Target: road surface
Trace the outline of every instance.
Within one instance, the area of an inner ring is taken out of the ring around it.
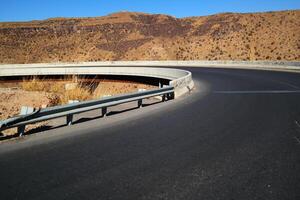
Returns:
[[[6,200],[13,199],[136,199],[258,199],[300,199],[300,74],[265,71],[191,68],[196,85],[191,94],[186,97],[112,115],[104,119],[96,119],[66,127],[54,129],[17,140],[0,143],[0,199]]]

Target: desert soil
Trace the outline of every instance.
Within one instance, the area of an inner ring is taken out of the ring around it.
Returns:
[[[54,106],[55,104],[53,100],[58,96],[54,93],[45,92],[41,91],[27,91],[20,89],[0,88],[0,121],[20,114],[21,106],[27,106],[35,108],[40,108],[45,107]],[[89,99],[93,99],[100,98],[104,96],[111,96],[119,94],[134,92],[138,91],[138,89],[154,89],[155,86],[148,85],[140,83],[127,82],[123,82],[111,80],[103,80],[95,89],[91,95],[90,95]],[[47,122],[43,122],[35,125],[28,126],[26,130],[27,131],[31,129],[47,125]],[[16,134],[17,129],[5,130],[4,133],[6,135],[11,135]]]
[[[0,63],[24,63],[57,62],[99,61],[116,60],[275,60],[300,61],[300,10],[258,13],[225,13],[208,16],[181,18],[158,14],[154,15],[142,13],[126,12],[116,13],[103,17],[81,18],[54,18],[42,21],[20,22],[8,22],[0,23]]]

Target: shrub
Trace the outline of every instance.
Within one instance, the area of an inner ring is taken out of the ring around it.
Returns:
[[[36,77],[34,77],[30,79],[24,79],[22,83],[21,84],[22,89],[28,91],[38,91],[49,92],[55,95],[49,95],[49,98],[51,102],[51,105],[55,105],[68,103],[69,100],[77,100],[81,101],[90,99],[92,98],[92,94],[90,92],[88,88],[83,87],[82,83],[77,84],[77,85],[74,89],[66,91],[65,86],[66,82],[77,83],[78,81],[76,76],[69,76],[61,80],[64,82],[57,82],[50,84]],[[92,85],[89,85],[90,89]]]
[[[60,103],[65,104],[63,103],[68,103],[69,100],[77,100],[82,101],[90,99],[92,96],[90,92],[86,89],[79,86],[72,90],[69,90],[64,93],[60,99]]]
[[[56,93],[63,93],[65,89],[64,86],[64,84],[62,83],[57,82],[52,84],[51,85],[49,89],[49,92]]]
[[[35,77],[32,77],[34,78],[27,80],[25,78],[21,84],[22,89],[28,91],[45,91],[46,86],[44,82]]]

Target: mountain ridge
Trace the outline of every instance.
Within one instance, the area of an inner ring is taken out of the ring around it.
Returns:
[[[260,13],[222,13],[214,15],[196,17],[176,18],[168,15],[133,12],[120,12],[101,17],[75,18],[52,18],[45,20],[38,20],[27,22],[0,22],[0,63],[69,62],[121,60],[275,60],[300,61],[300,10],[290,10],[288,11],[280,11]]]

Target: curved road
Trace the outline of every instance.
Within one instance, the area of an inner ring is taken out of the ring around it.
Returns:
[[[113,199],[273,199],[300,199],[300,74],[267,71],[191,68],[197,88],[187,97],[113,115],[103,119],[95,119],[69,127],[64,127],[47,131],[46,134],[36,134],[22,139],[0,143],[0,199]]]

